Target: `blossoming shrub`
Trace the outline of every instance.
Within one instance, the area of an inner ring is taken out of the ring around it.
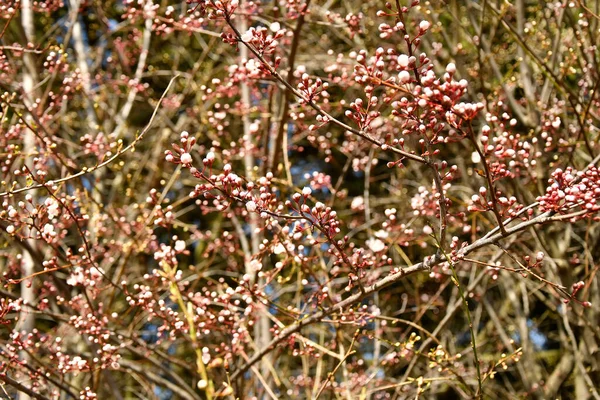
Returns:
[[[229,0],[177,1],[128,0],[103,2],[7,0],[0,5],[0,72],[1,232],[0,377],[4,394],[11,398],[317,398],[597,398],[598,365],[598,219],[600,188],[598,33],[600,18],[591,1],[529,2],[430,1],[360,2],[292,0],[270,2]]]

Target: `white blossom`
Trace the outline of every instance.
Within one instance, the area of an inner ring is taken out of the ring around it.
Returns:
[[[375,252],[379,252],[385,249],[385,245],[384,242],[379,239],[375,238],[371,238],[366,241],[367,248],[368,247],[371,251]]]
[[[253,201],[251,200],[246,203],[246,209],[250,212],[255,212],[257,209],[257,204]]]
[[[186,152],[181,155],[180,159],[183,164],[190,164],[192,161],[192,156],[188,153]]]
[[[281,243],[277,243],[273,248],[273,254],[277,255],[281,254],[285,252],[285,246]]]
[[[409,58],[407,55],[403,54],[402,54],[400,56],[399,54],[397,61],[398,63],[401,67],[405,68],[408,66],[409,62]]]
[[[56,233],[52,224],[48,223],[46,223],[43,228],[43,230],[42,234],[45,236],[52,237],[56,236]]]
[[[184,240],[177,240],[174,247],[175,251],[180,252],[184,251],[186,248],[186,244]]]
[[[410,81],[411,77],[410,73],[407,71],[401,71],[398,75],[399,79],[401,83],[407,83]]]
[[[360,196],[356,196],[358,197],[354,197],[351,203],[351,209],[354,210],[359,210],[363,205],[364,207],[364,198]]]

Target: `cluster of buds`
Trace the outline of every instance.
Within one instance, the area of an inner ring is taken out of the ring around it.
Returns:
[[[5,209],[0,211],[0,219],[7,221],[6,233],[17,236],[24,227],[28,238],[41,239],[49,243],[54,243],[61,239],[66,233],[65,229],[72,225],[73,221],[69,213],[61,213],[61,204],[68,208],[72,203],[74,198],[66,197],[60,200],[50,197],[45,199],[43,204],[36,205],[32,196],[27,194],[24,201],[19,201],[16,206],[11,205],[5,200],[1,206]],[[88,215],[83,215],[80,219],[87,219]]]
[[[191,150],[196,142],[196,138],[190,137],[188,131],[183,131],[180,136],[181,145],[175,144],[172,145],[176,153],[175,155],[171,150],[165,150],[165,157],[166,161],[171,162],[177,164],[181,164],[185,167],[191,167],[193,159],[191,154]]]
[[[417,333],[412,332],[407,340],[402,342],[398,342],[394,343],[395,350],[388,352],[382,361],[382,365],[396,365],[406,361],[409,361],[415,356],[417,348],[417,343],[421,341],[421,337],[416,334]]]
[[[154,252],[154,259],[158,262],[167,262],[169,265],[174,266],[178,265],[177,256],[181,254],[189,254],[186,244],[184,240],[179,240],[177,236],[173,236],[174,246],[169,246],[161,243],[159,249]]]
[[[423,53],[418,58],[401,54],[396,58],[396,68],[399,72],[397,79],[404,89],[398,87],[397,91],[408,94],[391,103],[392,107],[392,116],[401,118],[402,135],[408,135],[415,134],[422,137],[425,143],[431,144],[446,143],[462,140],[465,135],[457,134],[464,122],[473,119],[485,107],[480,103],[469,103],[461,102],[468,84],[465,79],[458,81],[454,80],[456,67],[453,63],[447,64],[445,72],[441,78],[437,77],[433,70],[433,66],[428,57]]]
[[[297,85],[298,91],[303,94],[303,98],[298,101],[301,103],[306,103],[318,100],[321,98],[328,99],[330,94],[326,91],[329,86],[328,82],[323,82],[321,78],[312,79],[307,73],[303,73]]]
[[[240,4],[240,0],[188,0],[188,3],[196,4],[188,12],[193,13],[197,12],[204,16],[205,15],[210,19],[227,19],[231,18],[233,14]]]
[[[415,230],[411,227],[406,224],[402,223],[398,223],[397,212],[396,208],[389,208],[384,211],[386,219],[382,224],[382,228],[388,232],[393,233],[394,237],[391,241],[399,245],[404,247],[409,246],[410,242],[415,239]]]
[[[415,68],[417,59],[413,56],[409,56],[405,54],[400,54],[396,60],[396,70],[399,71],[398,75],[399,83],[403,84],[413,83],[413,78],[411,72],[408,72]]]
[[[63,49],[57,48],[49,52],[43,64],[44,69],[51,73],[66,73],[69,69],[68,55],[64,51]]]
[[[380,46],[376,51],[374,57],[368,58],[366,50],[361,50],[357,53],[351,53],[349,57],[355,58],[358,64],[354,68],[354,81],[363,84],[367,84],[373,81],[377,82],[385,77],[383,73],[385,69],[386,63],[385,56],[392,57],[395,53],[394,49],[389,49],[386,51]]]
[[[342,232],[340,228],[341,224],[335,211],[321,202],[316,202],[312,208],[306,203],[312,192],[310,188],[304,187],[301,193],[296,193],[292,196],[292,200],[286,200],[285,205],[295,213],[300,214],[299,221],[304,223],[296,223],[294,230],[290,235],[293,239],[298,240],[302,238],[307,230],[315,228],[322,233],[326,240],[335,247],[345,246],[345,241],[335,241],[335,236]],[[312,244],[316,243],[316,239],[311,236],[309,241]],[[334,251],[330,246],[329,251]]]
[[[399,21],[393,26],[388,25],[390,24],[385,23],[379,24],[378,29],[380,33],[379,37],[383,39],[390,38],[394,33],[399,32],[403,33],[405,32],[405,28],[404,23],[403,23]]]
[[[203,183],[196,185],[193,191],[189,194],[189,198],[205,198],[197,200],[197,204],[205,207],[209,206],[208,199],[212,199],[212,205],[217,211],[222,211],[228,208],[231,202],[244,202],[247,212],[260,214],[262,218],[268,218],[269,214],[275,215],[275,211],[281,211],[282,205],[277,209],[273,211],[277,199],[271,188],[274,175],[270,172],[256,182],[248,182],[238,175],[232,172],[232,166],[228,164],[223,165],[221,174],[212,173],[215,159],[214,151],[209,151],[203,160],[203,170],[190,166],[190,171],[193,176],[203,181]]]
[[[453,368],[453,366],[461,357],[460,353],[456,355],[453,355],[445,350],[441,344],[435,348],[431,348],[427,356],[429,360],[429,368],[438,370],[439,373],[447,369]]]
[[[361,130],[372,131],[373,127],[370,125],[381,115],[379,111],[372,110],[377,104],[379,100],[377,96],[369,96],[366,106],[363,100],[359,98],[350,103],[351,111],[350,109],[345,111],[345,116],[355,122]]]
[[[202,13],[198,10],[188,13],[188,16],[179,15],[177,19],[174,19],[175,7],[171,6],[167,6],[164,13],[164,16],[160,17],[160,16],[154,19],[153,32],[159,35],[163,34],[166,35],[171,33],[176,30],[191,32],[202,29],[202,28],[205,23]]]
[[[4,51],[5,50],[0,49],[0,76],[3,80],[8,81],[8,77],[13,73],[13,69],[7,55]]]
[[[540,251],[536,253],[535,257],[530,257],[532,256],[526,255],[522,258],[525,262],[525,267],[528,269],[539,268],[542,264],[543,261],[545,257],[545,254]]]
[[[17,8],[15,2],[8,2],[0,4],[0,19],[11,19],[14,14],[18,12],[19,8],[18,6]]]
[[[530,173],[530,168],[536,165],[536,158],[541,156],[541,152],[536,152],[530,142],[522,140],[521,135],[509,131],[516,125],[516,120],[505,113],[500,118],[487,116],[487,118],[497,123],[499,132],[494,136],[490,138],[492,130],[488,125],[484,125],[481,130],[481,135],[479,139],[481,143],[484,156],[486,158],[492,179],[495,180],[507,177],[514,178],[524,173]],[[537,139],[533,138],[532,143],[536,143]],[[480,161],[478,155],[475,161]]]
[[[484,103],[469,103],[461,102],[453,106],[452,111],[455,114],[465,121],[469,121],[475,119],[479,112],[484,109]]]
[[[72,270],[70,275],[66,282],[69,286],[83,286],[87,288],[92,288],[100,286],[103,277],[105,276],[102,268],[92,267],[88,268],[84,268],[77,266]]]
[[[84,389],[79,392],[79,399],[84,400],[96,400],[97,398],[97,393],[92,390],[88,385]]]
[[[161,201],[159,192],[153,188],[146,199],[146,201],[148,204],[153,206],[154,224],[166,228],[171,226],[175,221],[175,214],[172,205],[168,205],[164,209],[161,205]]]
[[[341,232],[340,226],[341,224],[337,216],[337,212],[330,207],[326,206],[322,202],[317,202],[314,207],[310,208],[305,204],[301,209],[304,215],[308,214],[319,226],[325,229],[326,235],[330,238],[332,238]]]
[[[488,189],[482,186],[479,190],[479,194],[472,194],[471,201],[467,209],[469,212],[488,211],[492,211],[495,207],[500,216],[510,217],[514,217],[518,215],[519,211],[523,208],[522,204],[518,203],[517,198],[513,196],[507,197],[503,196],[500,191],[496,191],[496,205],[492,200],[488,198]],[[531,216],[534,210],[531,210],[528,215]]]
[[[309,125],[308,130],[312,132],[317,130],[322,127],[328,124],[330,121],[329,117],[318,114],[316,117],[317,124],[313,124]],[[314,138],[313,141],[315,140]]]
[[[252,46],[261,56],[267,54],[273,54],[278,46],[278,39],[281,39],[285,35],[286,31],[285,29],[277,29],[274,35],[269,34],[269,30],[264,27],[251,27],[248,31],[242,34],[239,41]],[[274,28],[279,28],[279,23],[278,25]]]
[[[64,7],[64,0],[38,0],[32,2],[32,9],[34,12],[43,13],[49,15],[63,7]],[[16,1],[14,3],[18,4],[20,2]]]
[[[6,325],[11,324],[14,320],[8,320],[7,317],[8,313],[19,312],[21,309],[21,304],[23,300],[22,299],[12,300],[3,297],[0,301],[0,325]]]
[[[402,6],[397,10],[393,10],[393,6],[390,2],[386,2],[385,6],[388,11],[382,10],[377,11],[377,17],[393,17],[398,20],[398,21],[394,27],[390,27],[389,25],[384,23],[379,26],[380,36],[383,39],[391,37],[393,33],[398,32],[401,34],[406,42],[412,45],[418,46],[420,41],[420,37],[428,31],[431,25],[429,21],[422,20],[417,27],[417,33],[412,41],[410,40],[410,36],[403,22],[404,20],[404,14],[407,14],[411,9],[420,5],[420,0],[413,0],[409,6]]]
[[[575,297],[579,291],[585,287],[585,282],[583,281],[578,281],[580,282],[575,282],[571,287],[571,298],[580,304],[584,307],[588,308],[592,306],[592,303],[588,301],[580,301],[575,298]],[[570,302],[569,298],[562,301],[566,304]]]
[[[112,153],[111,149],[116,147],[116,141],[108,139],[110,138],[102,132],[98,132],[96,135],[88,133],[84,135],[80,138],[80,144],[83,148],[84,153],[90,155],[94,155],[98,157],[98,159],[104,159],[110,157]]]
[[[440,208],[439,203],[441,195],[434,184],[429,191],[425,186],[420,186],[418,189],[418,193],[411,198],[411,206],[413,210],[413,214],[416,216],[439,216]],[[447,198],[446,194],[447,190],[451,188],[451,183],[444,183],[442,187],[447,208],[451,205],[451,201]]]
[[[331,176],[326,174],[322,172],[315,171],[311,174],[305,174],[304,177],[305,179],[309,180],[310,187],[316,190],[332,190]],[[308,187],[304,189],[309,189]]]
[[[254,80],[265,79],[271,76],[271,73],[268,68],[257,59],[252,58],[248,60],[242,60],[241,65],[232,64],[228,67],[229,77],[227,82],[218,87],[217,91],[222,92],[230,91],[232,87],[240,82],[246,82],[250,80]],[[274,62],[274,68],[278,67],[280,59],[277,56]]]
[[[328,10],[325,12],[325,16],[329,22],[336,25],[343,24],[347,26],[351,40],[357,34],[363,33],[361,23],[364,17],[364,13],[353,14],[355,13],[349,13],[343,18],[341,14]]]
[[[567,167],[566,170],[556,169],[553,173],[545,194],[537,198],[541,211],[553,211],[561,213],[566,213],[575,208],[580,207],[586,212],[573,217],[576,219],[580,219],[585,217],[600,210],[600,172],[596,166],[590,166],[587,170],[576,172],[571,167]]]
[[[354,14],[350,13],[345,16],[344,21],[347,26],[349,30],[351,39],[357,34],[361,34],[363,31],[361,27],[361,22],[364,16],[363,13]]]

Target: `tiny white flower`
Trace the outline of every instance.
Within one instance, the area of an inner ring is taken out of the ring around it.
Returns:
[[[559,128],[561,125],[561,120],[558,116],[552,123],[552,126],[555,128]]]
[[[409,72],[407,71],[401,71],[398,75],[399,79],[401,83],[407,83],[411,80],[411,76]]]
[[[45,204],[47,208],[48,218],[52,219],[58,216],[59,214],[59,205],[57,201],[53,199],[50,198],[46,199]]]
[[[277,243],[273,248],[273,254],[277,255],[281,254],[285,252],[285,248],[283,244],[281,243]]]
[[[428,21],[424,20],[420,22],[419,27],[421,31],[425,31],[429,29],[431,25],[432,24]]]
[[[353,210],[357,210],[364,206],[364,198],[360,196],[356,196],[358,197],[354,197],[351,203],[351,209]]]
[[[102,277],[103,272],[104,271],[95,267],[91,267],[89,271],[91,279],[98,279],[101,277]]]
[[[184,240],[177,240],[175,244],[174,248],[177,252],[181,252],[185,250],[186,248],[186,244]]]
[[[47,236],[52,236],[50,237],[56,236],[56,232],[54,231],[54,227],[52,224],[48,223],[46,223],[43,228],[43,234]]]
[[[408,66],[409,62],[409,58],[407,55],[403,54],[401,54],[400,56],[399,54],[397,61],[400,66],[404,68]]]
[[[302,194],[305,196],[310,196],[310,195],[312,192],[312,190],[308,187],[304,187],[302,190]]]
[[[248,201],[246,204],[246,209],[250,212],[255,212],[257,209],[257,204],[253,201]]]
[[[387,231],[383,230],[379,230],[374,233],[374,234],[377,238],[381,239],[385,239],[389,237],[389,233]]]
[[[243,42],[249,42],[253,39],[254,35],[254,29],[252,28],[251,27],[248,31],[241,35],[241,38]]]
[[[262,263],[258,260],[254,259],[250,261],[249,266],[252,271],[260,271],[262,268]]]
[[[367,247],[372,251],[376,253],[381,251],[385,249],[385,245],[384,242],[376,238],[371,238],[366,241],[366,243]]]
[[[192,156],[188,153],[186,152],[181,155],[180,159],[183,164],[190,164],[192,161]]]
[[[454,74],[456,71],[456,65],[453,63],[449,63],[446,68],[446,71],[451,74]]]
[[[201,390],[206,388],[208,386],[208,382],[206,380],[202,379],[198,381],[197,386]]]
[[[276,32],[280,30],[281,28],[281,26],[279,22],[275,22],[270,25],[270,28],[272,32]]]

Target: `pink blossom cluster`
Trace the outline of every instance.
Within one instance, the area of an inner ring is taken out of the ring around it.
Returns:
[[[584,212],[576,214],[573,218],[578,219],[591,216],[600,210],[600,172],[596,166],[591,166],[584,171],[577,171],[568,166],[565,170],[557,169],[552,172],[551,177],[548,182],[550,184],[546,189],[546,193],[538,198],[539,206],[542,211],[552,211],[564,214],[572,212],[576,209],[580,209]]]

